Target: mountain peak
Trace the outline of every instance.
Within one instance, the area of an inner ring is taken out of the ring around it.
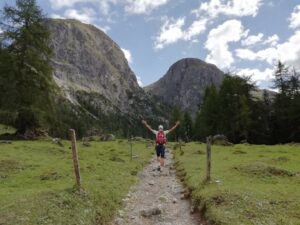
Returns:
[[[183,58],[174,63],[168,70],[166,74],[162,78],[156,82],[144,88],[146,91],[158,96],[168,103],[168,104],[180,106],[184,111],[188,111],[194,114],[197,112],[202,101],[206,87],[213,85],[217,87],[221,85],[224,75],[225,74],[214,65],[207,63],[197,58]]]

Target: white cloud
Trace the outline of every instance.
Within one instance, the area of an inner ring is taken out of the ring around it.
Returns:
[[[296,31],[286,42],[278,45],[277,46],[279,58],[282,62],[286,63],[289,65],[291,65],[298,69],[300,69],[300,31]]]
[[[52,8],[59,9],[65,7],[71,7],[75,5],[76,3],[81,2],[83,1],[81,0],[49,0],[51,4]]]
[[[274,46],[278,44],[279,39],[278,35],[275,34],[275,35],[270,36],[262,43],[267,44],[268,44],[272,46]]]
[[[137,75],[136,74],[137,81],[140,87],[143,87],[143,82],[142,84],[141,77]]]
[[[185,18],[180,18],[176,20],[172,19],[171,20],[167,19],[166,20],[161,29],[160,35],[156,37],[155,44],[155,49],[161,49],[166,45],[168,45],[174,43],[183,38],[184,34],[182,28],[185,22]]]
[[[128,63],[130,63],[131,64],[133,62],[132,59],[133,61],[132,56],[130,50],[122,48],[120,49],[122,50],[124,54],[126,59],[127,59]]]
[[[0,27],[0,34],[4,32],[3,31]]]
[[[291,15],[289,19],[290,22],[289,27],[295,29],[300,27],[300,5],[297,5],[294,9],[292,14]]]
[[[101,30],[105,33],[106,33],[110,30],[112,29],[108,26],[107,25],[103,26],[93,25],[96,27]]]
[[[123,51],[124,55],[130,65],[131,63],[132,65],[133,61],[132,55],[130,51],[130,50],[122,48],[120,49]],[[140,87],[144,86],[143,85],[142,80],[141,82],[141,77],[137,75],[136,74],[137,81]]]
[[[56,19],[64,19],[66,18],[58,14],[51,14],[50,17]]]
[[[187,40],[192,40],[190,39],[194,37],[199,34],[200,34],[206,30],[207,19],[201,19],[194,21],[192,24],[185,33],[184,35],[184,39]]]
[[[120,0],[49,0],[52,8],[56,9],[69,8],[73,8],[75,5],[80,4],[87,3],[92,4],[98,8],[104,15],[107,15],[109,12],[111,5],[112,4],[116,4],[119,2],[123,2]]]
[[[245,75],[246,76],[251,76],[251,79],[257,83],[257,85],[259,85],[263,82],[269,82],[274,78],[273,71],[274,73],[273,69],[269,68],[267,68],[264,70],[253,69],[247,68],[243,68],[245,69],[238,69],[235,73],[241,76]]]
[[[172,24],[167,20],[163,25],[161,29],[160,34],[156,37],[155,46],[156,49],[160,49],[169,44],[177,42],[179,40],[195,40],[194,36],[201,34],[206,30],[208,24],[212,24],[215,18],[220,15],[241,17],[246,16],[250,16],[255,17],[263,3],[263,0],[250,0],[210,0],[201,3],[198,9],[192,10],[192,14],[196,14],[197,19],[191,24],[189,28],[185,30],[183,29],[184,23],[178,23],[179,19]],[[233,61],[232,54],[228,50],[228,42],[236,42],[241,39],[234,35],[233,39],[228,38],[224,42],[220,36],[217,40],[226,45],[223,46],[219,43],[215,43],[215,47],[207,40],[206,47],[210,52],[206,59],[214,63],[221,64],[226,67],[231,65]],[[247,40],[243,41],[243,45],[253,45],[257,42],[261,41],[263,34],[258,34],[258,37],[251,37]],[[226,29],[233,34],[241,34],[244,38],[249,30],[240,32],[239,29],[235,31],[229,27],[225,28],[224,33]],[[209,39],[214,39],[216,34],[213,32],[220,32],[213,29],[210,33]],[[243,28],[240,24],[234,23],[239,26],[236,28]],[[227,58],[227,60],[222,63],[220,62]],[[219,26],[219,30],[224,28]],[[171,35],[174,31],[175,35]]]
[[[251,50],[247,49],[237,49],[235,50],[237,57],[241,58],[242,59],[246,59],[252,61],[256,60],[265,61],[269,63],[269,64],[273,64],[274,62],[278,60],[278,53],[276,48],[268,48],[255,52]]]
[[[94,19],[94,13],[91,12],[91,14],[87,13],[88,14],[84,14],[84,12],[80,12],[76,10],[72,9],[68,10],[66,10],[65,15],[65,17],[58,14],[51,14],[50,17],[56,19],[62,19],[71,18],[79,20],[85,23],[92,23]],[[92,24],[96,27],[106,33],[111,29],[108,25],[101,26],[94,24]]]
[[[161,28],[161,30],[158,36],[156,37],[155,42],[155,49],[161,49],[165,47],[165,46],[176,42],[180,40],[184,40],[189,41],[193,39],[196,36],[204,32],[206,29],[207,20],[205,19],[201,19],[195,20],[186,30],[182,29],[185,24],[185,19],[184,17],[182,18],[174,19],[170,18],[172,19],[165,18],[166,20]]]
[[[262,33],[258,33],[260,34],[248,36],[245,40],[242,40],[241,44],[244,46],[250,46],[258,43],[261,42],[264,35]]]
[[[220,15],[233,16],[241,17],[246,16],[251,16],[255,17],[257,14],[259,9],[262,5],[262,0],[209,0],[211,1],[201,3],[199,9],[193,11],[194,14],[200,15],[204,13],[208,14],[211,18],[215,18]]]
[[[219,67],[224,68],[228,68],[234,61],[232,54],[229,50],[229,43],[234,42],[238,42],[242,37],[246,35],[247,31],[244,31],[241,21],[235,20],[229,20],[215,28],[209,32],[207,40],[205,44],[205,48],[208,49],[209,53],[206,58],[206,61],[215,64]]]
[[[169,0],[49,0],[51,4],[52,8],[56,9],[67,8],[71,8],[75,6],[77,4],[87,3],[92,4],[97,7],[104,15],[109,15],[110,11],[112,5],[120,4],[128,14],[148,14],[153,10],[161,6],[166,4]]]
[[[282,62],[294,67],[298,69],[300,69],[300,31],[296,31],[287,41],[280,44],[277,44],[277,46],[266,48],[255,52],[249,49],[237,49],[235,50],[237,57],[248,60],[253,61],[257,60],[262,61],[264,61],[272,65],[273,64],[278,60],[281,60]],[[274,38],[272,39],[276,39],[278,38]]]
[[[153,10],[161,6],[166,4],[169,0],[127,0],[127,4],[125,7],[125,11],[131,14],[147,14],[151,12]]]
[[[264,34],[262,33],[260,33],[256,35],[251,35],[246,38],[240,42],[242,46],[252,47],[256,47],[260,45],[276,46],[278,44],[279,38],[277,34],[264,38]]]
[[[98,5],[100,10],[104,15],[108,15],[110,11],[111,5],[112,4],[117,4],[118,1],[116,0],[100,0],[102,1],[97,1],[99,5]]]
[[[91,24],[95,18],[96,13],[95,12],[93,9],[89,8],[83,8],[83,9],[79,11],[80,10],[72,9],[67,9],[64,14],[64,16],[65,18],[76,19],[84,23]]]

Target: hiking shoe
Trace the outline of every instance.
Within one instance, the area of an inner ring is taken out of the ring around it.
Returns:
[[[161,167],[159,166],[157,169],[157,171],[161,171]]]

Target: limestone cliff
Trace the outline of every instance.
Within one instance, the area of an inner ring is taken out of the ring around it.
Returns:
[[[143,117],[150,118],[156,117],[156,120],[165,120],[166,111],[147,93],[139,86],[135,75],[130,68],[126,59],[120,47],[109,37],[103,32],[97,28],[91,25],[84,24],[76,20],[48,19],[46,23],[51,33],[51,40],[50,45],[53,50],[53,57],[51,63],[53,67],[53,72],[54,78],[65,98],[69,100],[73,104],[82,108],[96,119],[103,115],[111,117],[113,115],[118,117],[121,116],[131,123],[139,123],[138,119]]]

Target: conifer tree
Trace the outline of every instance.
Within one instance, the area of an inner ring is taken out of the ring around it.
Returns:
[[[2,43],[14,60],[14,66],[10,68],[13,72],[15,81],[14,86],[18,93],[10,93],[10,95],[15,97],[15,102],[18,106],[15,110],[18,116],[17,117],[16,125],[21,133],[28,129],[36,127],[45,126],[49,124],[54,114],[53,105],[53,96],[54,84],[52,76],[52,71],[49,63],[52,52],[48,44],[50,33],[44,24],[45,18],[41,10],[37,5],[35,0],[16,0],[16,6],[5,6],[3,12],[4,21],[1,26],[4,32]]]
[[[200,139],[204,139],[204,141],[207,136],[217,134],[219,130],[219,122],[220,124],[219,115],[218,93],[215,87],[216,86],[206,87],[205,94],[203,99],[203,103],[201,106],[199,114],[197,115],[195,127],[195,132],[197,132],[196,137],[197,135]]]
[[[274,138],[272,143],[284,143],[292,141],[299,141],[300,131],[300,120],[299,115],[300,115],[299,102],[300,83],[299,74],[295,70],[291,71],[286,65],[279,61],[276,68],[275,73],[274,87],[278,89],[279,92],[276,96],[273,105],[273,120],[272,135]]]
[[[220,118],[220,128],[221,132],[227,136],[230,140],[234,142],[238,142],[244,139],[247,139],[249,127],[251,122],[250,118],[252,101],[251,96],[251,92],[254,88],[254,84],[250,83],[249,78],[245,78],[237,76],[233,76],[229,75],[231,76],[226,76],[220,88],[219,96]]]
[[[183,131],[184,140],[187,142],[191,141],[193,137],[193,122],[191,116],[188,112],[185,112],[184,114],[183,123],[182,127]]]
[[[179,107],[177,106],[175,106],[172,111],[170,121],[170,126],[172,126],[178,121],[182,122],[183,120],[183,114]],[[180,126],[175,129],[171,134],[170,132],[170,140],[179,141],[179,139],[183,139],[183,129],[181,124]]]

